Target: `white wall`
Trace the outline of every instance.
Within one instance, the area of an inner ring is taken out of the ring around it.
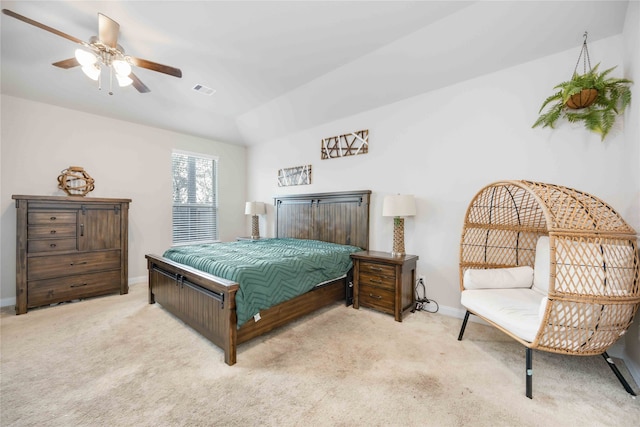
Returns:
[[[579,126],[564,124],[555,129],[531,129],[543,100],[551,94],[555,84],[570,78],[581,46],[579,42],[574,49],[418,96],[390,105],[250,147],[248,153],[249,199],[269,201],[274,194],[319,192],[358,189],[372,189],[370,249],[390,251],[392,242],[392,219],[381,216],[383,196],[391,193],[414,194],[417,198],[417,216],[405,220],[405,244],[407,253],[419,255],[418,273],[426,276],[428,296],[438,301],[445,314],[461,314],[458,271],[460,234],[466,209],[473,195],[485,185],[502,179],[525,179],[560,184],[588,192],[608,202],[634,225],[638,227],[638,144],[637,131],[627,138],[622,128],[605,141]],[[331,160],[320,160],[320,139],[361,129],[370,129],[369,154]],[[618,65],[615,75],[621,76],[625,69],[623,36],[615,36],[589,44],[591,60],[608,67]],[[312,185],[278,188],[275,179],[278,168],[312,164]],[[273,209],[267,219],[266,235],[273,235]]]
[[[628,216],[627,220],[636,231],[640,233],[640,190],[638,186],[640,182],[640,25],[640,2],[632,1],[628,6],[624,29],[625,63],[625,76],[636,82],[632,87],[633,102],[626,114],[625,133],[626,140],[631,145],[627,168],[631,174],[630,180],[636,183],[635,192],[630,195],[630,202],[632,206],[632,214]],[[632,362],[627,364],[636,379],[640,382],[640,322],[638,313],[635,321],[628,332],[625,340],[626,346],[626,360]]]
[[[131,198],[129,225],[129,277],[134,281],[146,278],[146,253],[161,253],[171,245],[171,211],[172,195],[171,150],[177,149],[219,156],[219,198],[220,212],[219,227],[221,240],[232,240],[237,236],[246,234],[244,207],[246,188],[246,148],[106,118],[4,95],[1,99],[1,186],[0,190],[1,234],[1,281],[0,292],[2,306],[15,303],[15,204],[11,198],[13,194],[36,195],[65,195],[57,186],[57,177],[62,170],[72,165],[81,166],[95,179],[95,190],[86,197]]]

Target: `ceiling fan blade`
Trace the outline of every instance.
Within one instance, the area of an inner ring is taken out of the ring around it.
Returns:
[[[117,48],[117,44],[119,33],[119,24],[115,21],[105,15],[98,13],[98,19],[99,29],[98,33],[99,39],[103,44],[111,48]]]
[[[7,9],[2,9],[2,13],[29,24],[47,31],[76,43],[83,45],[87,44],[79,39],[53,28],[31,19]]]
[[[68,59],[59,61],[52,64],[54,66],[66,69],[72,68],[80,65],[76,58],[70,58]]]
[[[133,65],[155,71],[167,74],[175,77],[182,78],[182,71],[177,68],[165,65],[142,59],[130,56],[127,56]]]
[[[146,93],[150,92],[150,90],[134,73],[130,73],[129,76],[133,81],[132,86],[141,93]]]

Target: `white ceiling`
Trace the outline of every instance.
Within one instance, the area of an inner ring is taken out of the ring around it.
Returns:
[[[85,41],[97,34],[97,12],[101,12],[121,24],[119,42],[130,55],[182,69],[182,79],[139,68],[133,71],[152,91],[142,95],[133,88],[115,88],[112,97],[85,76],[79,68],[64,70],[50,64],[73,56],[76,43],[1,14],[1,93],[234,144],[250,145],[294,131],[318,125],[574,47],[577,55],[586,29],[591,41],[622,33],[628,1],[489,1],[473,2],[451,1],[106,1],[0,1],[3,7]],[[206,96],[191,89],[198,83],[216,89],[214,96]]]

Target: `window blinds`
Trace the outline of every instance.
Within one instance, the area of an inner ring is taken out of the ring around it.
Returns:
[[[217,159],[213,157],[199,154],[174,151],[172,155],[173,187],[173,244],[201,243],[210,242],[218,240],[217,217]]]

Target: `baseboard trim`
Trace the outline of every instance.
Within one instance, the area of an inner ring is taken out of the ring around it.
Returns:
[[[10,297],[8,298],[4,298],[0,299],[0,307],[15,306],[16,302],[16,298],[14,297]]]

